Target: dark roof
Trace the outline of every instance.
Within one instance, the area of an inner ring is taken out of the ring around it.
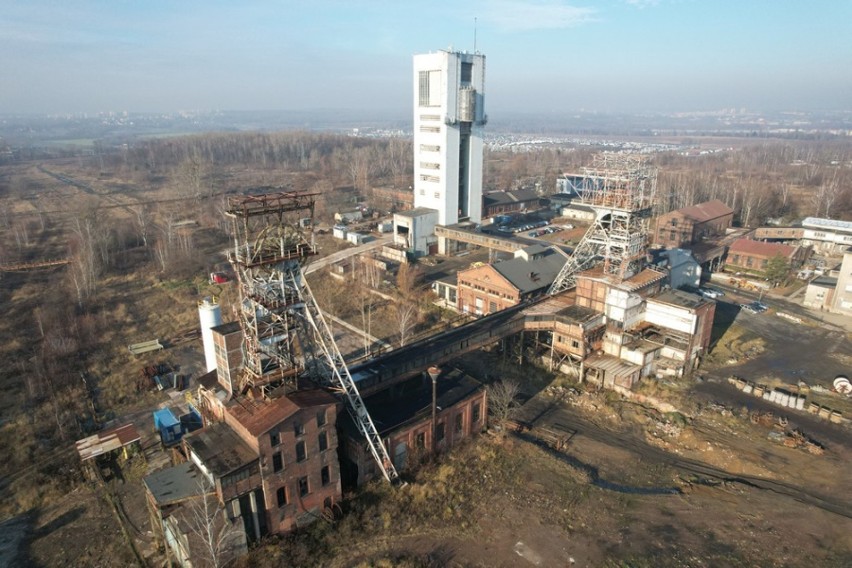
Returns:
[[[226,409],[248,432],[257,437],[267,432],[300,410],[306,408],[336,404],[336,399],[325,391],[317,389],[297,391],[293,393],[271,399],[251,399],[243,397],[232,401]]]
[[[812,280],[809,284],[814,286],[826,288],[836,288],[838,280],[836,277],[821,276]]]
[[[379,433],[383,437],[390,435],[393,431],[407,424],[430,418],[432,399],[431,380],[423,377],[416,377],[390,391],[382,391],[363,400]],[[481,383],[456,368],[441,374],[437,381],[437,406],[445,411],[485,388]],[[348,413],[340,419],[341,427],[353,437],[362,437]],[[397,395],[399,387],[404,394]]]
[[[600,317],[601,313],[593,309],[575,304],[558,311],[557,315],[565,319],[573,321],[577,323],[584,323],[593,319]]]
[[[221,477],[259,460],[256,454],[226,423],[218,423],[206,428],[196,431],[184,436],[185,442],[214,476]]]
[[[196,381],[199,385],[209,390],[214,388],[218,383],[218,376],[216,370],[212,370],[200,376]]]
[[[501,204],[505,204],[522,202],[537,201],[540,199],[538,195],[534,190],[524,189],[519,190],[491,192],[483,195],[484,207]]]
[[[796,248],[781,244],[758,241],[747,239],[738,239],[730,245],[729,252],[734,253],[772,257],[779,255],[789,259],[794,253]]]
[[[567,260],[565,256],[551,249],[547,253],[528,261],[523,258],[515,258],[497,263],[492,265],[497,272],[504,277],[523,294],[533,292],[550,286]]]
[[[717,199],[679,209],[675,211],[697,222],[702,222],[733,214],[733,210],[720,200]]]
[[[204,478],[192,462],[185,462],[175,466],[160,470],[145,477],[143,481],[157,504],[161,506],[180,501],[203,493]]]
[[[241,330],[240,321],[233,321],[226,323],[211,328],[213,332],[223,335],[227,335]]]

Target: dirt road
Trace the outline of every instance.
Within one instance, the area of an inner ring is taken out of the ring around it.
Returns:
[[[552,430],[557,430],[573,436],[585,436],[596,441],[615,447],[628,450],[642,457],[643,460],[662,463],[689,473],[729,482],[740,483],[760,489],[774,492],[847,518],[852,519],[852,504],[833,497],[825,496],[791,484],[766,478],[732,473],[705,463],[675,455],[655,447],[629,434],[610,431],[579,417],[567,407],[557,400],[548,400],[536,396],[524,406],[520,419],[533,427],[546,427]]]

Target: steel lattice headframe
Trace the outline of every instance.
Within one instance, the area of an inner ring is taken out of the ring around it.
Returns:
[[[657,169],[648,164],[646,157],[637,155],[604,153],[595,156],[592,166],[583,168],[578,176],[582,180],[577,190],[581,202],[595,210],[595,219],[552,284],[549,293],[553,294],[575,286],[577,273],[603,263],[603,273],[620,280],[638,272],[642,267],[646,251],[650,219],[656,198]]]

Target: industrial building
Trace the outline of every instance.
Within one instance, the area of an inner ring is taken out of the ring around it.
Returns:
[[[707,239],[725,235],[727,229],[732,226],[734,211],[720,200],[716,199],[676,210],[657,217],[654,235],[654,243],[658,246],[668,248],[688,248]]]
[[[414,55],[414,205],[438,211],[437,225],[451,225],[466,219],[477,223],[481,222],[482,200],[483,131],[486,121],[484,102],[485,56],[481,54],[441,50],[433,53]]]
[[[730,245],[725,266],[728,271],[741,270],[758,274],[762,274],[766,269],[770,260],[776,257],[781,257],[787,262],[790,270],[796,270],[807,260],[811,251],[810,247],[790,246],[778,243],[772,243],[746,239],[738,239]]]
[[[458,312],[485,315],[513,306],[547,292],[560,270],[567,260],[566,255],[557,247],[547,247],[540,245],[534,245],[515,251],[514,258],[491,264],[484,264],[459,271],[457,275],[456,299]]]
[[[414,208],[411,212],[395,213],[394,218],[394,233],[396,242],[414,256],[429,254],[436,226],[449,226],[462,222],[481,223],[482,216],[483,129],[487,121],[484,109],[485,56],[478,53],[439,51],[434,53],[415,55],[413,76],[414,170],[413,190]],[[437,238],[437,253],[446,254],[449,250],[445,239]]]

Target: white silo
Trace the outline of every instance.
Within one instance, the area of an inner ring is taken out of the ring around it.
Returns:
[[[209,372],[217,369],[215,350],[212,328],[222,324],[221,309],[215,297],[208,296],[198,303],[199,311],[199,315],[204,351],[207,371]]]

